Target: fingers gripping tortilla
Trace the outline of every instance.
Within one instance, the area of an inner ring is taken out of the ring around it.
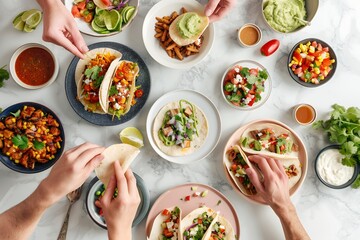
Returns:
[[[106,148],[102,154],[105,157],[97,168],[95,168],[95,172],[97,176],[105,186],[109,183],[110,177],[114,175],[114,170],[113,163],[118,160],[124,172],[127,170],[132,162],[140,152],[139,149],[128,144],[116,144],[110,146]]]
[[[175,206],[176,207],[172,207],[165,209],[159,214],[157,216],[154,220],[151,231],[150,235],[149,240],[170,239],[179,240],[183,240],[182,235],[180,231],[181,227],[181,210],[179,207]]]

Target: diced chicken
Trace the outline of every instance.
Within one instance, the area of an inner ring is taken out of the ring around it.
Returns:
[[[276,152],[276,149],[275,144],[270,144],[268,150],[271,152]]]
[[[167,136],[167,137],[173,133],[173,129],[169,126],[170,127],[163,128],[162,130],[165,136]]]
[[[254,131],[250,131],[251,136],[255,139],[258,140],[261,138],[258,136],[259,132],[258,130],[252,130]]]
[[[5,128],[5,126],[3,122],[0,122],[0,130],[4,130]]]
[[[292,151],[294,152],[298,152],[299,151],[298,146],[297,144],[293,143],[292,146]]]
[[[190,148],[191,142],[192,141],[186,140],[185,140],[183,144],[183,148]]]
[[[186,107],[185,112],[184,110],[184,114],[188,117],[191,116],[193,112],[192,111],[190,107]]]
[[[179,112],[179,110],[177,109],[172,109],[170,110],[171,116],[174,116],[178,114]]]

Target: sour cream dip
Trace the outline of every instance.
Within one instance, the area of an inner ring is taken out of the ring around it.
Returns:
[[[318,158],[316,166],[319,176],[326,182],[334,186],[338,186],[342,185],[346,183],[353,177],[355,169],[354,167],[349,167],[342,164],[342,160],[344,157],[339,151],[339,149],[327,149],[320,154]]]

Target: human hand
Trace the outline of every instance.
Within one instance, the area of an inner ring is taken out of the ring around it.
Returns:
[[[209,17],[210,22],[218,21],[219,20],[225,16],[231,9],[235,4],[236,2],[236,0],[209,0],[205,7],[205,15]]]
[[[136,179],[130,169],[127,170],[125,175],[118,161],[114,162],[115,175],[111,177],[108,184],[104,195],[101,199],[101,204],[105,220],[107,225],[108,231],[108,235],[110,240],[119,239],[131,239],[131,227],[137,211],[137,209],[140,203],[140,196],[137,187],[136,183]],[[113,195],[116,187],[118,188],[118,196],[113,199]]]
[[[63,3],[59,0],[37,0],[43,10],[43,40],[49,42],[62,46],[69,51],[78,57],[82,59],[84,58],[84,54],[89,50],[82,36],[79,31],[74,19],[72,15],[65,7]]]
[[[260,196],[273,208],[275,212],[291,207],[292,205],[290,198],[288,186],[288,178],[282,165],[279,160],[268,157],[257,155],[253,155],[248,157],[250,161],[256,163],[259,167],[263,175],[263,183],[260,178],[254,169],[250,168],[246,169],[246,172],[257,191]]]
[[[84,183],[96,166],[98,166],[103,158],[101,154],[104,150],[104,148],[94,144],[90,143],[84,143],[84,144],[66,151],[63,155],[54,165],[49,175],[44,179],[40,185],[45,192],[45,194],[49,199],[52,203],[57,201],[68,193],[78,188]]]

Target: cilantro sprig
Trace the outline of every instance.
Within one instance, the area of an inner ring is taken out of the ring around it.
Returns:
[[[313,124],[313,128],[318,129],[323,129],[328,135],[330,141],[335,143],[340,144],[340,153],[345,156],[342,160],[342,164],[349,166],[354,166],[358,163],[360,163],[360,109],[356,107],[352,107],[346,108],[335,103],[332,107],[332,111],[328,120],[319,120]],[[360,188],[360,174],[352,186],[354,188]]]
[[[5,69],[3,69],[7,66],[5,64],[4,66],[0,68],[0,88],[4,86],[4,80],[8,80],[10,76],[9,77],[9,72]]]
[[[35,140],[33,144],[35,149],[38,150],[40,150],[44,148],[45,144],[42,142]]]
[[[19,149],[24,150],[27,148],[28,148],[28,138],[26,136],[17,134],[17,135],[12,138],[12,141],[15,146],[19,147]]]

